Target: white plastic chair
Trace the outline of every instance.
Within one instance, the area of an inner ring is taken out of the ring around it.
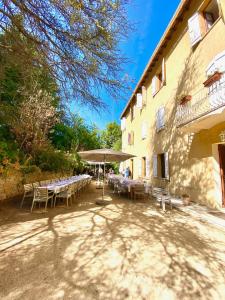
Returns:
[[[72,185],[70,185],[66,190],[62,191],[55,195],[54,206],[55,207],[57,199],[59,198],[66,199],[66,204],[68,208],[69,205],[69,199],[72,206],[72,202],[73,190]]]
[[[24,203],[25,198],[32,198],[34,194],[34,192],[33,185],[31,184],[25,184],[24,187],[24,192],[22,200],[20,206],[21,209]]]
[[[31,208],[31,213],[33,209],[35,204],[38,202],[39,203],[45,203],[45,210],[47,210],[47,205],[49,200],[51,200],[51,207],[53,203],[53,199],[54,193],[50,193],[47,188],[43,187],[38,187],[34,189],[34,196]]]

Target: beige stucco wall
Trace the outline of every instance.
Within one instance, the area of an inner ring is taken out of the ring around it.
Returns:
[[[216,183],[214,173],[218,163],[213,154],[213,145],[219,142],[219,134],[221,130],[225,129],[225,122],[218,125],[208,130],[203,130],[196,134],[190,133],[185,133],[180,129],[176,127],[176,122],[175,115],[179,96],[182,94],[192,95],[203,87],[203,83],[206,79],[206,69],[211,60],[219,53],[225,50],[225,25],[221,17],[195,48],[191,48],[189,34],[187,28],[188,19],[194,14],[203,1],[192,1],[192,5],[185,15],[183,20],[173,35],[171,40],[163,51],[161,58],[165,57],[166,63],[166,84],[153,98],[151,87],[151,81],[161,64],[160,58],[158,63],[149,75],[145,85],[147,89],[147,105],[141,110],[135,108],[135,117],[132,123],[128,112],[126,116],[126,129],[123,133],[123,150],[137,156],[134,160],[134,178],[138,178],[138,168],[140,157],[146,157],[150,159],[150,175],[148,179],[151,183],[155,185],[159,184],[158,180],[153,177],[152,169],[153,161],[153,154],[158,153],[169,152],[169,159],[170,179],[167,183],[171,192],[177,195],[184,193],[189,193],[194,201],[204,203],[212,207],[220,207],[222,203],[221,197],[220,186]],[[158,133],[156,131],[156,112],[161,105],[165,106],[166,124],[165,129]],[[146,120],[148,127],[148,135],[146,139],[142,141],[141,134],[141,123]],[[127,145],[127,136],[130,131],[134,131],[134,145]],[[225,10],[224,0],[221,0],[221,6]],[[130,166],[130,162],[128,161],[123,165]]]

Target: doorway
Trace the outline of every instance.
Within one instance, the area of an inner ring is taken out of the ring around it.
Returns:
[[[220,172],[221,179],[222,195],[222,205],[224,208],[225,204],[225,145],[223,144],[219,144],[218,147],[219,156]]]
[[[133,178],[133,159],[131,159],[130,162],[130,167],[131,175],[130,176],[132,180]]]

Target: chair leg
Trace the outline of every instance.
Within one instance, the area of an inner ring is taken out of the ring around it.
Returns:
[[[68,208],[68,195],[66,199],[67,206]]]
[[[47,209],[48,199],[45,203],[45,211],[47,211]]]
[[[22,208],[24,201],[25,197],[25,193],[24,193],[20,206],[20,208]]]
[[[35,201],[34,200],[32,201],[31,212],[32,212],[34,205]]]

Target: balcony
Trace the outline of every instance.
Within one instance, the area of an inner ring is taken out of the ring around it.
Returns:
[[[181,128],[185,132],[198,132],[203,129],[208,129],[224,121],[225,121],[225,74],[223,74],[220,80],[216,81],[210,87],[205,87],[192,96],[192,99],[184,104],[178,105],[176,115],[176,125]]]

